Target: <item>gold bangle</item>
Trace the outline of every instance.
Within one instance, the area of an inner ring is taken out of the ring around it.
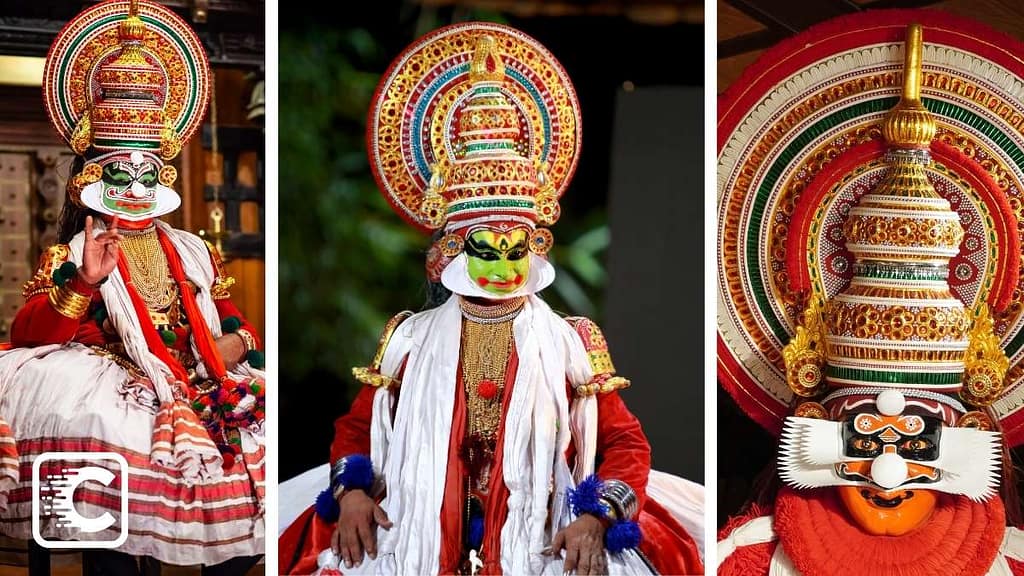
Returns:
[[[246,352],[252,351],[257,349],[256,342],[254,336],[247,330],[243,328],[239,328],[236,332],[243,340],[246,348]]]
[[[66,283],[61,287],[54,286],[49,292],[48,299],[52,307],[60,314],[70,319],[79,320],[85,315],[91,302],[91,298],[83,295],[71,289],[69,285]]]

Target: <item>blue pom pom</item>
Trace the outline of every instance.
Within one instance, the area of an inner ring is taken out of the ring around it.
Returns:
[[[606,507],[599,500],[603,483],[599,480],[597,476],[592,474],[579,483],[578,487],[569,490],[568,498],[573,514],[579,516],[586,513],[590,513],[602,517],[606,515],[607,511]]]
[[[325,522],[332,523],[338,520],[340,513],[340,506],[333,496],[332,490],[329,487],[318,494],[314,506],[316,514]]]
[[[368,456],[356,454],[347,457],[345,469],[337,480],[347,489],[362,489],[367,490],[372,487],[374,480],[374,474],[371,460]]]
[[[605,537],[605,547],[611,554],[617,554],[627,549],[636,548],[640,544],[642,536],[640,529],[637,523],[633,521],[620,521],[615,523],[606,530]]]
[[[484,518],[481,516],[472,516],[469,523],[468,542],[470,548],[479,550],[484,536]]]

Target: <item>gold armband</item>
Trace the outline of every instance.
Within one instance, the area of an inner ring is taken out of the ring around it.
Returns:
[[[57,312],[66,317],[71,319],[78,320],[82,318],[88,310],[91,301],[90,297],[82,295],[74,290],[66,283],[59,287],[55,286],[50,289],[48,297],[50,304]]]
[[[257,350],[256,342],[254,337],[247,329],[241,328],[236,331],[236,334],[240,336],[244,342],[245,347],[247,352]]]

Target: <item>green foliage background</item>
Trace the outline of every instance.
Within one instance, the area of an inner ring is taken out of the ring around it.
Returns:
[[[381,327],[391,315],[403,309],[420,310],[425,299],[424,255],[430,239],[405,224],[389,207],[376,187],[367,160],[364,135],[367,110],[381,73],[396,54],[386,54],[366,29],[340,27],[336,21],[299,30],[281,29],[280,99],[285,105],[280,106],[280,299],[281,369],[283,385],[305,389],[330,374],[329,379],[350,382],[350,367],[365,364],[372,356]],[[563,208],[563,216],[554,229],[556,244],[550,258],[558,269],[556,284],[544,294],[554,308],[602,320],[600,305],[605,276],[603,258],[609,239],[603,208],[579,215]],[[419,19],[420,34],[449,22],[433,21],[428,15]],[[501,20],[499,14],[465,13],[465,19]],[[351,398],[357,387],[349,384],[347,395]],[[285,390],[282,395],[298,394],[298,390]]]

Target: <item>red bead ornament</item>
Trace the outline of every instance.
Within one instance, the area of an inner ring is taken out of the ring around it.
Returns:
[[[477,393],[479,397],[489,400],[492,399],[496,396],[498,391],[497,384],[491,380],[483,380],[478,384]]]

